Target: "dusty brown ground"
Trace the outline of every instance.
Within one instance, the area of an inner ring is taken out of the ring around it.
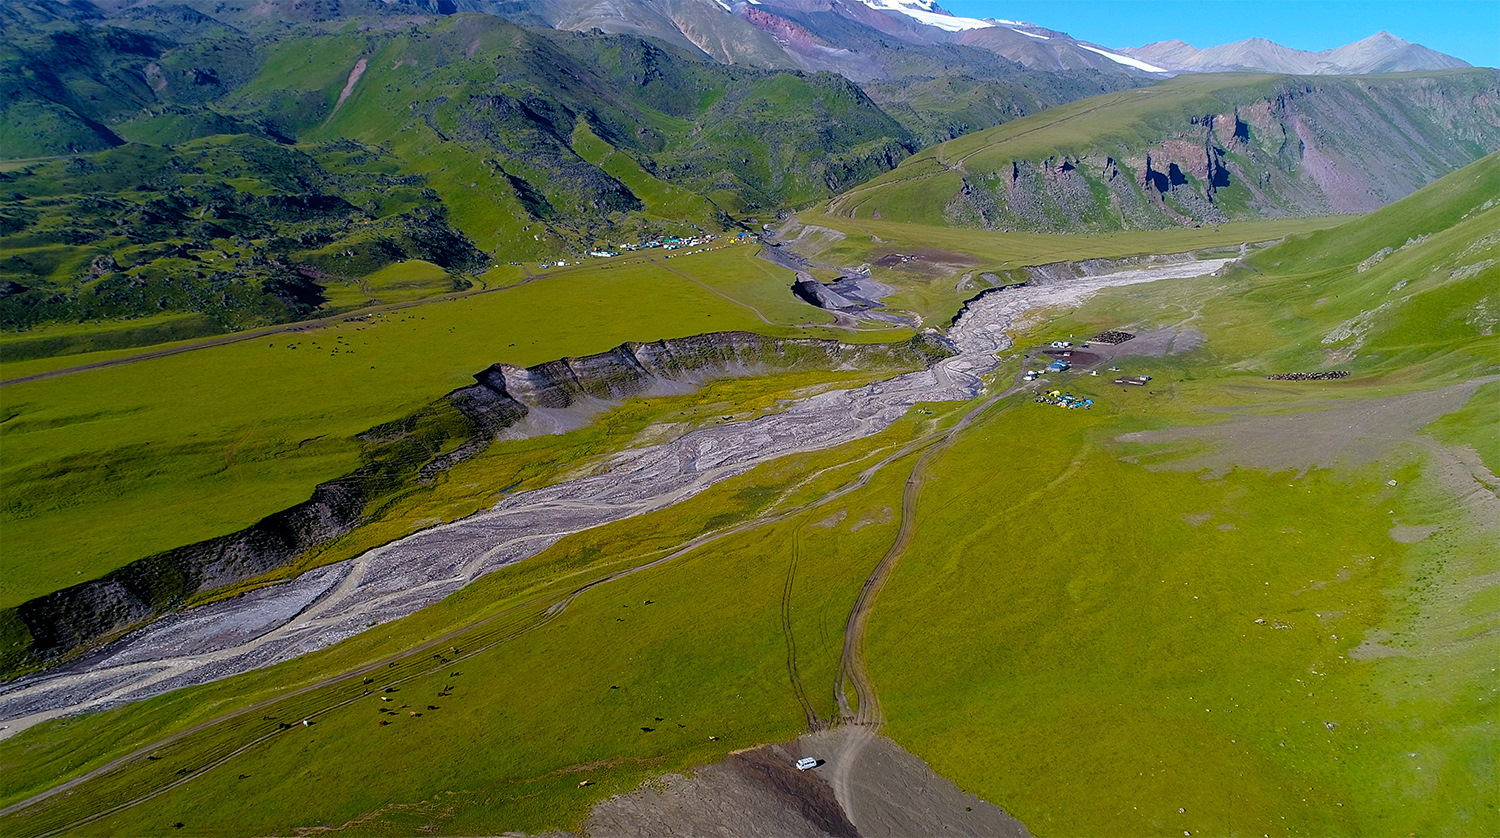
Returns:
[[[905,253],[890,253],[879,257],[873,264],[881,267],[933,276],[941,276],[955,273],[982,264],[981,260],[967,254],[934,249],[926,249]]]
[[[611,798],[598,805],[581,831],[592,838],[604,836],[935,836],[940,835],[1027,836],[1026,828],[999,808],[963,791],[891,740],[852,724],[782,743],[733,754],[721,762],[698,769],[692,776],[669,775],[632,793]],[[793,764],[802,755],[825,760],[817,769],[799,773]]]
[[[702,767],[689,776],[670,774],[632,793],[611,798],[598,805],[582,830],[587,836],[853,836],[857,834],[837,802],[831,787],[812,771],[799,771],[793,766],[799,755],[795,743],[771,745],[732,754],[721,762]]]
[[[1164,453],[1193,450],[1206,441],[1211,447],[1208,451],[1153,467],[1193,471],[1206,469],[1220,471],[1239,465],[1275,471],[1358,465],[1376,461],[1392,445],[1416,440],[1418,432],[1436,419],[1462,406],[1484,380],[1476,380],[1431,390],[1381,398],[1314,401],[1300,404],[1298,412],[1270,414],[1244,414],[1217,425],[1138,432],[1119,437],[1119,441],[1164,444]]]

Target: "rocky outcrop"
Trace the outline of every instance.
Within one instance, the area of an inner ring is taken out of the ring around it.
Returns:
[[[866,308],[859,302],[846,298],[833,289],[808,274],[799,272],[796,280],[791,289],[796,296],[812,305],[828,310],[849,310]]]
[[[851,345],[827,340],[773,338],[739,331],[623,345],[599,354],[558,360],[524,368],[499,363],[475,375],[476,384],[455,390],[421,412],[362,434],[368,446],[364,464],[351,475],[319,485],[308,501],[271,515],[242,531],[149,556],[102,577],[23,603],[16,613],[31,635],[28,653],[7,655],[7,666],[12,672],[57,660],[133,629],[206,593],[226,589],[294,564],[300,557],[354,530],[386,499],[484,449],[497,438],[549,432],[585,424],[592,415],[627,398],[688,392],[708,381],[800,369],[907,369],[923,367],[952,352],[936,335],[924,334],[900,344]]]
[[[285,566],[310,547],[326,543],[353,529],[365,505],[358,479],[329,482],[318,486],[308,501],[268,517],[240,532],[160,553],[131,564],[100,579],[77,585],[20,605],[19,615],[32,636],[32,654],[44,658],[54,657],[130,628],[178,605],[194,594],[225,587]]]

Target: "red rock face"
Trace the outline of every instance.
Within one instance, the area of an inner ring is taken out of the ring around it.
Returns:
[[[769,35],[784,47],[797,52],[809,51],[822,43],[813,33],[798,24],[750,5],[746,5],[739,11],[742,17]]]

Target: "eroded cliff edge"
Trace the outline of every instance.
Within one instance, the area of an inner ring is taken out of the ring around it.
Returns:
[[[499,439],[556,432],[586,425],[594,415],[628,398],[690,392],[708,381],[805,369],[911,369],[924,367],[952,352],[935,333],[924,333],[903,343],[858,345],[826,340],[769,337],[745,332],[723,332],[644,343],[626,343],[602,353],[547,362],[526,368],[498,363],[474,375],[476,384],[452,391],[417,413],[375,428],[361,435],[370,444],[360,469],[317,486],[307,501],[273,514],[240,531],[145,557],[109,574],[24,603],[3,617],[8,626],[2,673],[7,677],[56,663],[81,650],[99,645],[184,605],[197,596],[239,585],[295,563],[302,555],[347,534],[370,518],[379,500],[412,483],[427,480]]]

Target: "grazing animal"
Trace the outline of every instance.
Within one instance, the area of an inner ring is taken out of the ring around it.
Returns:
[[[641,729],[644,732],[654,732],[656,728],[646,727],[642,726]]]

